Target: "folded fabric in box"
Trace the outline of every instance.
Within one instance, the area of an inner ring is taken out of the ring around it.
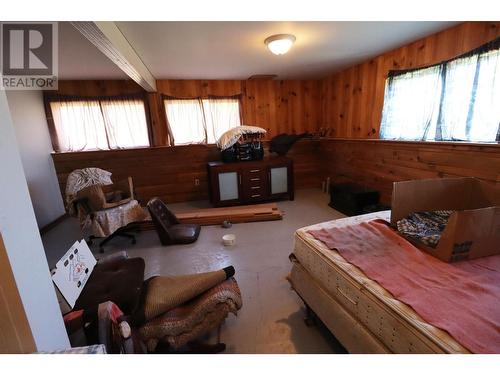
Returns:
[[[411,240],[419,242],[427,246],[434,248],[438,245],[442,232],[446,226],[450,216],[455,211],[447,210],[441,210],[439,211],[419,212],[413,213],[401,220],[397,221],[397,228],[400,234]]]

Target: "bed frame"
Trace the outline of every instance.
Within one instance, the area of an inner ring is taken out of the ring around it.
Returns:
[[[468,351],[455,341],[437,340],[416,327],[403,316],[394,311],[363,287],[352,285],[346,285],[347,279],[337,284],[336,293],[333,293],[323,286],[319,280],[315,279],[292,253],[290,259],[293,265],[288,279],[293,289],[305,303],[307,309],[311,309],[349,353],[467,353]],[[449,336],[446,332],[442,331],[443,336]]]

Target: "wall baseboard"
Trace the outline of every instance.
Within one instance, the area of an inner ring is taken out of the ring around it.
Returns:
[[[58,225],[67,218],[68,218],[68,214],[66,213],[63,214],[51,222],[44,226],[39,229],[41,235],[43,235]]]

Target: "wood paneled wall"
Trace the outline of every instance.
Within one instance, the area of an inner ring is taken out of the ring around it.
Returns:
[[[500,36],[500,22],[465,22],[457,26],[429,36],[332,75],[323,80],[322,91],[322,125],[331,129],[331,136],[342,138],[379,138],[379,129],[383,104],[385,82],[389,70],[406,69],[427,66],[458,56]]]
[[[168,135],[163,105],[161,101],[161,94],[186,98],[212,95],[219,96],[241,95],[242,111],[242,120],[244,124],[259,126],[268,130],[267,140],[280,133],[293,133],[314,132],[318,130],[321,124],[321,108],[320,104],[321,88],[321,80],[285,80],[279,81],[264,80],[157,80],[157,93],[147,93],[153,136],[153,146],[162,146],[169,145]],[[86,81],[60,81],[57,93],[64,95],[78,95],[87,96],[132,94],[145,91],[133,81],[120,80],[98,81],[94,80]]]
[[[323,171],[324,177],[330,177],[332,182],[354,182],[377,189],[381,192],[383,203],[390,203],[393,182],[406,180],[448,177],[463,177],[470,176],[479,178],[490,183],[500,185],[500,145],[471,145],[440,143],[400,142],[377,140],[331,139],[321,141],[320,152],[324,167]]]
[[[323,80],[322,93],[322,125],[331,129],[330,136],[338,139],[321,140],[320,154],[324,166],[321,172],[332,181],[348,181],[355,182],[380,190],[383,203],[391,203],[392,185],[394,181],[455,176],[474,176],[495,184],[500,184],[500,145],[465,145],[445,143],[386,141],[378,140],[386,78],[389,70],[423,67],[449,59],[471,50],[500,36],[500,22],[466,22],[399,48],[340,72],[331,75]]]
[[[216,96],[229,96],[241,94],[242,110],[242,122],[246,125],[253,125],[262,127],[268,130],[268,139],[280,133],[293,133],[314,132],[319,129],[321,122],[320,103],[321,81],[317,80],[248,80],[242,81],[234,80],[157,80],[157,89],[160,94],[182,97],[190,97],[215,95]]]
[[[17,354],[21,353],[25,354],[35,352],[36,348],[33,336],[26,315],[11,267],[2,237],[0,232],[0,354]]]
[[[500,22],[468,22],[427,37],[330,76],[321,81],[225,80],[157,80],[158,93],[147,94],[155,146],[169,145],[161,94],[182,97],[242,95],[242,115],[244,124],[261,126],[269,130],[268,138],[283,132],[292,133],[313,132],[325,127],[332,128],[330,135],[337,139],[318,141],[301,141],[294,146],[290,155],[295,161],[296,188],[319,186],[322,179],[329,175],[333,181],[344,180],[355,181],[379,189],[385,202],[389,202],[392,189],[392,182],[401,180],[449,176],[474,176],[499,184],[499,146],[485,146],[387,141],[378,141],[385,82],[389,70],[419,67],[439,62],[457,56],[500,36]],[[60,184],[63,192],[67,174],[73,169],[94,166],[113,171],[115,179],[133,175],[139,196],[144,200],[156,195],[169,202],[203,199],[208,197],[205,164],[219,158],[216,148],[212,146],[157,147],[149,149],[59,154],[53,156]],[[74,95],[109,95],[141,92],[141,88],[132,81],[59,81],[59,93]],[[194,185],[195,178],[200,180],[199,187]]]
[[[88,167],[98,167],[112,172],[114,182],[132,175],[138,198],[145,204],[150,198],[157,196],[168,203],[197,200],[208,199],[208,186],[206,165],[209,161],[220,160],[219,150],[213,145],[188,145],[190,146],[160,147],[125,150],[99,151],[52,154],[62,195],[64,194],[67,177],[72,170]],[[307,140],[301,140],[295,144],[288,156],[294,160],[295,188],[320,187],[321,176],[316,169],[319,164],[319,141]],[[195,185],[195,179],[199,180],[199,185]]]

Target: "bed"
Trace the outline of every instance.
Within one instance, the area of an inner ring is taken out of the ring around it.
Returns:
[[[376,282],[366,277],[361,270],[348,262],[336,250],[330,250],[306,231],[332,227],[340,227],[374,219],[390,220],[390,210],[375,213],[335,220],[298,229],[295,234],[294,248],[290,258],[292,262],[292,268],[289,278],[292,287],[304,301],[307,307],[313,311],[350,353],[470,353],[446,332],[426,322],[412,308],[396,299]]]

